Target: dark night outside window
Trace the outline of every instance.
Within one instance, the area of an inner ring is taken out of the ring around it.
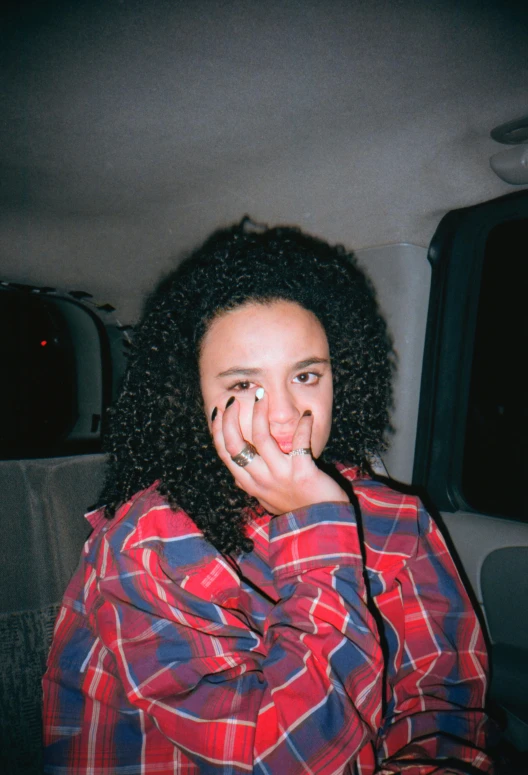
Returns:
[[[462,487],[465,499],[472,508],[481,512],[526,519],[527,443],[527,411],[525,370],[528,351],[528,342],[526,320],[528,248],[528,218],[502,223],[491,230],[487,239],[482,274],[468,408],[462,479]]]
[[[0,427],[0,451],[3,457],[23,457],[54,453],[67,436],[76,421],[76,375],[73,346],[67,323],[57,306],[44,298],[4,290],[0,296],[0,355],[2,362],[2,399],[3,421]]]

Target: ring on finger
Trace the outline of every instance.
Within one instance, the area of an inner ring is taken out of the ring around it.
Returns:
[[[232,461],[240,467],[245,467],[250,464],[258,453],[255,447],[251,443],[247,442],[241,452],[236,455],[231,457]]]
[[[302,455],[307,455],[312,456],[312,452],[310,448],[297,448],[288,453],[290,457]]]

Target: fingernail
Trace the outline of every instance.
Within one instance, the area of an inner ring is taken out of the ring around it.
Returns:
[[[215,422],[214,421],[217,415],[218,409],[217,407],[214,407],[211,417],[211,422]]]
[[[259,401],[263,398],[265,390],[261,387],[260,387],[256,390],[255,397],[255,402],[257,402]]]
[[[227,402],[226,405],[225,409],[229,408],[233,403],[235,401],[235,397],[233,396],[231,396]]]
[[[303,414],[303,417],[310,416],[312,415],[312,411],[310,410],[305,410]]]

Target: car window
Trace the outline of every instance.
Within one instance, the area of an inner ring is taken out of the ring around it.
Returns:
[[[101,451],[101,429],[105,412],[115,392],[119,374],[124,367],[121,332],[106,326],[100,317],[74,298],[67,298],[45,289],[2,283],[0,287],[0,352],[3,366],[0,384],[0,398],[4,419],[0,427],[0,457],[4,459],[39,458]]]
[[[527,401],[524,375],[528,343],[526,313],[526,269],[528,262],[528,219],[518,219],[497,225],[489,232],[484,250],[471,373],[462,475],[462,489],[465,498],[472,507],[481,512],[516,516],[526,505],[525,489],[527,450],[526,437]],[[508,487],[504,487],[504,478],[498,473],[504,466],[508,469]]]
[[[527,349],[525,304],[528,251],[528,197],[525,191],[449,213],[442,219],[428,251],[433,269],[421,387],[419,417],[413,476],[414,483],[425,488],[439,509],[446,512],[462,510],[523,520],[528,518],[523,490],[526,473],[527,410],[524,365]]]

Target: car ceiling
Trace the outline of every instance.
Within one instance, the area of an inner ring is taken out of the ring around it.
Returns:
[[[50,2],[13,3],[3,10],[1,53],[3,91],[0,127],[0,240],[2,279],[88,291],[117,307],[123,319],[134,320],[146,290],[182,255],[214,228],[249,215],[268,224],[289,223],[354,248],[404,241],[426,246],[444,212],[516,190],[492,173],[488,157],[504,148],[489,137],[491,128],[528,113],[528,22],[524,4],[511,1],[333,0],[232,1],[123,0]]]

